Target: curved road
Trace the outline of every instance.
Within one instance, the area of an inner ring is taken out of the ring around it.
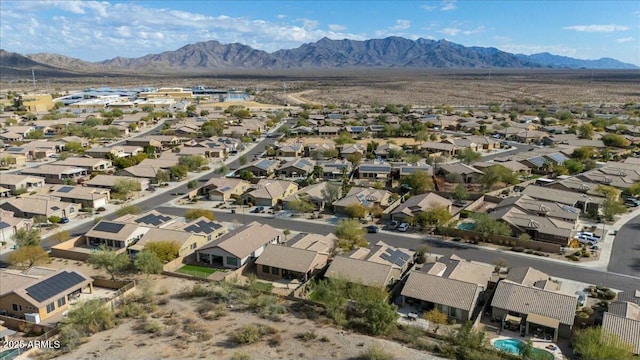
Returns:
[[[609,262],[608,271],[614,273],[628,274],[633,276],[640,277],[640,214],[630,220],[623,226],[618,231],[615,237],[612,248],[611,257],[612,261]],[[637,287],[640,288],[640,281],[639,279]]]

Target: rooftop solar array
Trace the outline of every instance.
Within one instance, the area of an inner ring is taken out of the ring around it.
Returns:
[[[63,186],[56,191],[62,193],[67,193],[73,190],[75,188],[72,186]]]
[[[98,231],[112,233],[117,233],[126,225],[124,224],[114,223],[112,222],[102,221],[96,225],[93,230]]]
[[[201,220],[183,229],[186,231],[194,233],[204,233],[209,234],[221,228],[223,226],[219,224],[220,223]]]
[[[268,169],[276,163],[275,161],[266,159],[264,159],[255,164],[256,167],[263,169]]]
[[[396,249],[395,250],[388,248],[382,255],[381,253],[381,258],[394,264],[401,267],[409,260],[409,255],[405,253],[400,250]]]
[[[561,164],[565,162],[568,158],[562,154],[560,153],[552,153],[547,155],[547,157],[548,157],[554,161]]]
[[[85,278],[74,272],[70,272],[64,271],[37,283],[27,288],[26,289],[27,294],[37,301],[42,302],[69,289],[70,288],[83,282]]]
[[[229,186],[225,186],[223,187],[217,190],[221,191],[219,192],[223,192],[233,189]]]
[[[148,214],[135,220],[136,223],[142,223],[157,226],[171,219],[171,217],[169,216],[160,215],[152,214]]]
[[[544,158],[540,156],[541,157],[533,157],[526,160],[533,164],[537,167],[541,167],[545,164],[545,160]]]
[[[386,172],[390,171],[391,167],[390,165],[368,165],[364,164],[366,165],[360,165],[360,171],[363,172],[363,171],[370,172]]]

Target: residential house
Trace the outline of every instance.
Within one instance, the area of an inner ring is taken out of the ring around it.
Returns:
[[[116,158],[127,157],[131,155],[125,152],[123,146],[114,146],[112,147],[95,147],[85,150],[85,154],[95,159],[108,158]]]
[[[602,329],[607,334],[612,334],[618,337],[623,342],[631,345],[632,354],[640,355],[640,305],[633,302],[621,301],[614,301],[608,305],[608,310],[604,313],[602,321]]]
[[[622,163],[608,163],[604,167],[595,169],[576,175],[577,179],[593,183],[612,186],[620,190],[625,190],[637,183],[640,182],[640,169],[636,164]]]
[[[7,201],[0,204],[0,208],[7,211],[13,212],[16,217],[32,219],[38,216],[47,218],[53,216],[71,218],[76,217],[82,205],[70,203],[48,198],[34,197],[19,197],[6,200]]]
[[[256,261],[256,272],[257,276],[268,280],[289,279],[298,279],[302,282],[306,282],[311,277],[317,273],[326,266],[330,254],[326,252],[321,252],[312,250],[279,245],[268,245]]]
[[[278,168],[277,173],[281,176],[288,178],[307,178],[313,173],[315,165],[315,161],[310,159],[295,159],[287,162],[283,164]]]
[[[449,138],[445,140],[442,141],[442,143],[448,143],[453,144],[456,148],[461,150],[464,149],[470,149],[473,151],[477,152],[482,149],[482,145],[476,143],[472,140],[467,137],[463,138],[459,138],[455,137],[453,138]]]
[[[478,145],[478,150],[483,149],[481,150],[489,151],[497,149],[501,147],[501,141],[495,139],[491,137],[478,135],[474,135],[470,136],[467,136],[464,138]]]
[[[156,166],[144,165],[139,164],[137,165],[131,166],[121,170],[116,173],[118,176],[125,177],[130,177],[137,178],[146,179],[152,183],[156,183],[156,178],[158,171],[162,171],[164,170]]]
[[[226,234],[204,245],[196,250],[196,257],[198,262],[202,261],[211,264],[217,264],[226,268],[236,269],[259,257],[263,252],[266,246],[270,244],[277,244],[281,243],[282,233],[268,225],[255,222],[241,226]]]
[[[13,212],[5,210],[0,208],[0,242],[8,243],[18,231],[23,229],[27,230],[32,228],[33,224],[33,220],[31,219],[20,218],[14,216]]]
[[[527,195],[535,199],[558,203],[581,209],[583,213],[587,213],[591,211],[597,212],[604,199],[603,197],[586,195],[574,192],[570,192],[541,186],[529,185],[523,190],[523,194]]]
[[[159,228],[165,228],[177,222],[177,218],[173,216],[160,213],[155,210],[151,210],[142,214],[127,214],[117,218],[112,221],[119,223],[125,223],[136,224],[141,226]]]
[[[173,242],[177,244],[179,249],[176,257],[184,257],[193,253],[198,248],[207,243],[207,237],[201,234],[163,228],[151,228],[142,235],[142,236],[135,244],[128,247],[127,251],[130,255],[135,256],[147,246],[148,244],[160,242]]]
[[[438,206],[446,208],[450,213],[452,210],[453,201],[449,200],[432,192],[430,193],[416,195],[411,197],[397,206],[396,208],[389,212],[390,219],[397,221],[405,221],[423,212]]]
[[[13,168],[17,168],[25,166],[28,159],[28,157],[24,155],[11,153],[6,151],[0,151],[0,166],[5,167]]]
[[[390,178],[392,167],[388,162],[374,161],[370,162],[364,162],[359,165],[357,171],[359,179],[364,179],[374,181],[385,181]]]
[[[450,163],[439,164],[437,170],[438,174],[445,176],[452,174],[457,174],[461,176],[464,183],[475,183],[479,182],[480,177],[485,174],[483,172],[470,165],[465,164],[460,162]]]
[[[299,142],[284,144],[276,149],[276,157],[299,157],[303,155],[304,151],[304,143]]]
[[[428,141],[421,144],[421,149],[428,154],[441,156],[452,157],[458,153],[460,149],[457,148],[456,145],[449,143],[445,143]]]
[[[149,189],[150,185],[149,179],[133,177],[113,175],[99,174],[89,180],[83,182],[83,185],[95,188],[100,188],[112,190],[119,181],[135,181],[139,183],[142,191]]]
[[[0,176],[0,186],[9,189],[13,191],[29,191],[44,187],[45,182],[44,178],[40,177],[25,175],[7,173]]]
[[[347,144],[343,145],[340,149],[340,155],[343,159],[350,155],[355,154],[365,155],[367,149],[365,144],[360,144],[356,143],[354,144]]]
[[[539,143],[543,141],[541,140],[549,134],[542,131],[533,130],[529,131],[530,130],[525,130],[519,132],[511,137],[511,139],[522,143]]]
[[[340,128],[336,126],[319,126],[318,129],[318,134],[321,136],[329,136],[333,137],[338,135],[340,131]]]
[[[214,221],[204,217],[199,218],[188,222],[177,222],[169,224],[168,228],[185,232],[201,235],[205,237],[207,242],[220,237],[228,232],[227,226],[222,223]]]
[[[334,257],[326,271],[325,277],[331,279],[338,279],[347,281],[351,283],[367,286],[384,288],[392,284],[401,277],[400,269],[394,267],[388,263],[380,263],[339,255]]]
[[[305,156],[310,157],[317,160],[325,159],[325,152],[335,150],[336,148],[334,144],[326,143],[312,143],[306,145],[305,152]]]
[[[347,194],[343,198],[335,201],[332,205],[335,214],[346,214],[346,209],[351,206],[356,205],[362,205],[370,211],[374,206],[378,206],[383,209],[389,206],[393,200],[390,192],[386,190],[380,190],[369,187],[370,188],[356,187],[352,187]]]
[[[144,147],[152,147],[162,149],[172,147],[180,144],[181,142],[180,138],[174,136],[166,135],[150,135],[148,136],[142,136],[131,138],[126,140],[126,144],[129,145]]]
[[[110,201],[110,191],[105,189],[82,186],[62,185],[54,185],[49,188],[49,192],[43,195],[59,199],[61,201],[79,204],[84,208],[88,208],[95,209],[106,206]]]
[[[48,275],[41,277],[17,272],[5,269],[0,269],[0,282],[2,286],[0,290],[0,311],[17,318],[25,318],[25,314],[31,317],[36,316],[37,322],[44,321],[57,314],[61,314],[69,308],[69,303],[78,295],[82,293],[93,293],[93,279],[75,270],[54,270],[48,271]]]
[[[476,162],[472,164],[473,167],[479,170],[484,172],[485,169],[495,166],[501,166],[512,172],[522,176],[526,177],[531,175],[531,168],[527,166],[520,162],[513,160],[501,162],[494,161],[488,162]]]
[[[274,174],[280,164],[277,160],[259,159],[237,169],[236,174],[239,174],[243,171],[248,171],[257,177],[268,177]]]
[[[87,245],[93,247],[104,246],[118,250],[123,250],[130,246],[135,244],[151,228],[130,223],[124,223],[112,221],[101,220],[88,231],[85,235]]]
[[[284,210],[285,209],[290,209],[289,204],[290,202],[300,200],[307,201],[313,204],[317,210],[322,210],[325,208],[326,198],[325,194],[327,186],[335,186],[338,192],[338,196],[342,195],[341,194],[341,189],[339,186],[332,184],[331,185],[327,182],[321,182],[302,188],[293,194],[286,197],[282,200]]]
[[[393,247],[381,241],[376,242],[378,243],[365,248],[359,248],[347,254],[349,258],[390,265],[395,269],[399,270],[399,273],[402,274],[408,270],[414,262],[415,251],[404,248]]]
[[[298,185],[293,182],[281,180],[261,179],[254,187],[254,189],[243,195],[243,197],[246,203],[250,203],[256,205],[269,207],[274,206],[280,202],[285,198],[295,193],[298,189]]]
[[[60,166],[49,164],[36,167],[27,168],[20,171],[21,174],[37,176],[45,179],[45,182],[49,184],[61,184],[70,182],[75,183],[80,182],[88,176],[88,170],[82,167],[68,166]]]
[[[105,159],[98,159],[82,157],[70,157],[63,160],[56,161],[51,165],[62,166],[73,166],[82,168],[86,169],[89,174],[99,172],[105,172],[113,169],[113,164],[111,160]]]
[[[317,163],[322,169],[322,178],[326,180],[341,180],[345,176],[350,177],[352,170],[352,163],[346,160],[336,159],[335,160],[323,161]]]
[[[208,199],[214,201],[227,201],[240,198],[246,191],[250,189],[251,183],[242,179],[234,178],[218,178],[212,177],[200,188],[199,192],[208,196]]]
[[[421,172],[429,175],[433,175],[433,167],[425,163],[419,163],[415,164],[402,164],[398,165],[396,164],[392,164],[394,175],[397,171],[397,176],[394,178],[401,178],[405,176],[408,176],[417,172]]]
[[[557,342],[558,338],[570,338],[578,302],[577,294],[567,294],[560,292],[561,283],[538,271],[533,271],[529,268],[516,268],[510,270],[506,278],[498,283],[491,303],[493,319],[500,321],[503,326],[507,323],[514,323],[518,329],[524,329],[525,335],[534,335]]]
[[[347,132],[352,135],[359,135],[366,132],[367,131],[367,127],[363,126],[345,126],[344,128],[346,132]]]
[[[441,257],[436,262],[424,264],[420,270],[411,272],[401,292],[403,303],[415,304],[425,312],[435,309],[445,314],[450,318],[463,322],[471,319],[476,306],[486,290],[494,270],[494,266],[487,264],[465,260],[453,254],[449,257]]]

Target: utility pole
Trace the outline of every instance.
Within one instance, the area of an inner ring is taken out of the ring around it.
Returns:
[[[33,68],[32,71],[32,80],[34,92],[36,90],[36,86],[35,73]]]

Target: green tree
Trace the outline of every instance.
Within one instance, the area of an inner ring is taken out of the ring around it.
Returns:
[[[603,216],[608,220],[611,221],[613,220],[615,215],[622,214],[627,210],[625,206],[620,200],[607,197],[601,204]]]
[[[128,199],[132,193],[141,191],[141,185],[139,181],[134,179],[118,179],[114,184],[112,190],[115,196],[121,198]]]
[[[69,231],[65,230],[61,231],[60,231],[52,235],[51,237],[56,240],[60,243],[64,242],[70,239],[70,236]]]
[[[409,175],[405,176],[400,180],[402,184],[408,188],[412,194],[416,195],[419,194],[423,194],[433,190],[434,186],[433,181],[431,177],[428,173],[421,171],[416,171]]]
[[[578,137],[582,139],[592,139],[595,133],[593,125],[590,123],[585,123],[581,125],[580,125],[578,129]]]
[[[104,304],[103,300],[97,299],[92,299],[81,303],[72,308],[62,322],[63,327],[68,326],[72,327],[82,334],[81,337],[85,337],[99,332],[113,328],[116,324],[115,320],[115,316],[111,309]]]
[[[166,263],[173,260],[179,256],[180,246],[177,242],[168,240],[161,241],[157,241],[151,242],[145,245],[144,249],[151,252],[155,254],[162,263]]]
[[[57,224],[61,222],[61,217],[60,217],[56,215],[52,215],[48,217],[48,221],[52,224]]]
[[[134,263],[136,269],[146,274],[158,274],[162,272],[163,266],[162,262],[156,254],[152,251],[144,249],[137,254]]]
[[[41,234],[39,230],[35,228],[27,229],[23,228],[16,231],[12,238],[18,248],[28,246],[39,246],[41,242]]]
[[[338,137],[334,139],[334,141],[337,145],[352,144],[356,142],[351,135],[347,132],[341,132],[338,136]]]
[[[474,231],[482,233],[485,238],[491,235],[496,235],[511,236],[511,229],[506,223],[500,222],[494,219],[486,213],[474,213],[472,216],[475,222],[475,227]]]
[[[201,217],[204,217],[212,221],[216,220],[215,219],[215,215],[212,210],[202,209],[189,209],[185,214],[185,219],[188,221],[192,221],[197,219]]]
[[[10,265],[23,268],[29,268],[33,266],[43,264],[47,262],[49,258],[48,254],[42,247],[38,246],[30,245],[22,246],[14,251],[10,252],[7,256],[7,261]]]
[[[626,343],[613,334],[608,333],[599,327],[591,327],[576,331],[573,340],[574,352],[580,354],[582,360],[600,360],[604,359],[611,360],[624,360],[633,358],[632,350],[632,346]]]
[[[353,219],[362,219],[367,216],[368,212],[368,210],[364,205],[360,204],[352,204],[354,205],[350,205],[345,208],[345,212],[347,216]]]
[[[119,216],[123,216],[129,214],[139,214],[143,211],[142,210],[139,206],[135,205],[126,205],[121,207],[114,213]]]
[[[74,153],[81,154],[79,153],[84,153],[84,148],[81,143],[77,142],[69,142],[64,145],[65,152],[66,151],[68,151]]]
[[[240,165],[243,166],[247,164],[248,162],[248,160],[247,156],[243,154],[243,155],[240,156],[238,160],[239,160]]]
[[[199,187],[199,181],[195,179],[191,180],[187,183],[187,185],[188,189],[194,189]]]
[[[96,268],[104,270],[111,276],[111,280],[115,280],[115,275],[121,273],[129,267],[130,263],[130,257],[125,253],[118,253],[115,251],[110,249],[103,245],[101,245],[98,251],[94,252],[89,255],[88,262]]]
[[[485,189],[491,189],[495,187],[498,187],[500,182],[511,184],[515,184],[519,181],[517,175],[506,167],[499,165],[495,165],[484,169],[483,174],[479,179],[479,183],[483,185]]]
[[[584,165],[579,161],[573,160],[574,159],[569,159],[564,162],[564,167],[568,170],[569,174],[575,174],[580,173],[585,170],[584,169]]]
[[[229,168],[225,165],[224,164],[215,170],[216,175],[217,174],[221,174],[219,175],[227,174],[229,172]]]
[[[640,182],[637,182],[629,187],[627,190],[627,192],[631,195],[635,196],[640,195]]]
[[[434,204],[427,209],[419,213],[414,217],[416,222],[417,223],[424,227],[440,226],[444,224],[450,220],[452,216],[446,207],[439,205]]]
[[[184,165],[176,165],[169,168],[169,173],[171,178],[175,180],[179,181],[185,178],[188,174],[188,167]]]
[[[323,198],[323,199],[327,204],[331,204],[335,201],[339,199],[341,195],[341,188],[339,185],[332,183],[327,183],[324,189],[321,190],[321,194]]]
[[[427,258],[426,259],[426,255],[431,253],[431,248],[427,245],[421,245],[417,247],[415,254],[416,258],[416,262],[421,264],[426,262]]]
[[[350,162],[354,166],[352,167],[357,167],[361,162],[363,158],[363,156],[360,152],[356,152],[348,155],[347,154],[346,160]]]
[[[472,150],[471,148],[466,148],[459,152],[458,156],[457,156],[460,161],[466,164],[469,164],[478,160],[481,159],[481,154]]]
[[[187,167],[189,171],[194,171],[206,165],[207,164],[207,160],[202,156],[198,155],[192,155],[190,156],[184,156],[179,158],[178,165],[182,165]]]
[[[365,231],[359,221],[354,219],[342,219],[336,227],[335,233],[339,240],[339,246],[346,250],[350,250],[354,248],[359,247],[366,246],[367,243],[364,237]]]
[[[448,316],[444,313],[435,308],[431,310],[430,311],[423,314],[423,318],[431,323],[438,324],[446,324],[448,320]]]
[[[314,204],[306,200],[302,199],[295,199],[287,203],[287,207],[291,210],[304,213],[310,212],[314,211],[316,207],[315,206]]]
[[[624,137],[620,135],[614,134],[607,134],[601,137],[601,139],[606,146],[610,146],[615,147],[624,148],[629,146],[629,141]]]
[[[530,338],[529,338],[524,341],[521,341],[518,345],[518,349],[520,354],[520,358],[523,360],[533,360],[534,358],[533,346],[532,342]]]
[[[156,173],[155,178],[156,183],[161,184],[165,183],[169,181],[170,181],[170,174],[166,171],[162,170],[158,170]]]
[[[385,301],[379,301],[375,299],[367,300],[362,299],[360,302],[356,302],[356,306],[365,309],[365,320],[364,324],[368,333],[374,336],[385,335],[396,327],[398,316],[397,307]]]
[[[581,148],[577,148],[572,152],[571,157],[575,159],[581,160],[585,160],[589,159],[594,155],[595,151],[595,149],[590,147],[579,147]]]
[[[454,199],[460,201],[467,200],[469,196],[465,186],[462,184],[458,184],[454,189],[453,193],[452,195]]]

